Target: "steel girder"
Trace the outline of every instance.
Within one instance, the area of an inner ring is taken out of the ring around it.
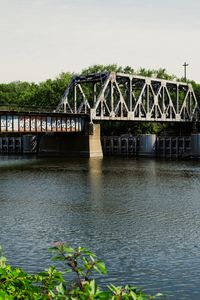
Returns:
[[[199,106],[191,84],[160,79],[127,74],[110,72],[110,73],[105,72],[83,76],[74,76],[57,108],[58,112],[64,112],[90,114],[91,121],[96,120],[121,120],[144,121],[156,121],[161,122],[165,121],[174,122],[190,122],[199,120]]]

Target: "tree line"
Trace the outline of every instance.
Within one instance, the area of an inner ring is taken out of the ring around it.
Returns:
[[[57,107],[57,105],[62,97],[66,88],[68,85],[74,73],[68,72],[63,72],[54,79],[48,79],[42,82],[38,83],[31,82],[16,81],[8,83],[4,83],[0,84],[0,106],[35,107],[40,107],[53,109]],[[109,65],[92,65],[87,68],[82,70],[80,74],[85,75],[93,73],[111,71],[151,77],[169,80],[184,81],[184,78],[179,78],[172,74],[168,74],[165,68],[160,68],[156,70],[150,69],[140,68],[139,70],[135,70],[129,66],[123,67],[116,64],[111,64]],[[191,83],[197,97],[200,102],[200,85],[194,81],[188,81],[188,83]]]

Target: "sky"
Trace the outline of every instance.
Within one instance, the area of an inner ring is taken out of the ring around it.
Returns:
[[[187,70],[187,77],[200,83],[200,0],[194,0],[72,0],[0,0],[0,82],[23,81],[38,82],[57,77],[62,72],[73,72],[78,73],[83,69],[95,64],[117,64],[124,67],[128,65],[137,70],[141,67],[153,69],[165,68],[169,74],[174,74],[179,77],[183,77],[183,62],[189,63]]]

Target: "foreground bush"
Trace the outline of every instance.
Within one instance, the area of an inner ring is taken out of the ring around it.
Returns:
[[[52,300],[56,299],[78,300],[76,299],[85,300],[101,299],[104,300],[121,300],[125,299],[142,300],[153,299],[160,296],[160,294],[153,296],[148,296],[141,290],[131,286],[119,287],[112,285],[108,285],[106,289],[101,289],[97,284],[95,280],[90,278],[93,272],[97,272],[101,274],[106,274],[107,271],[104,263],[96,257],[96,255],[84,248],[79,247],[74,249],[67,244],[62,243],[58,243],[49,249],[54,255],[52,260],[58,260],[64,263],[63,271],[58,270],[55,266],[51,266],[46,270],[35,275],[31,275],[19,268],[13,268],[9,265],[6,264],[6,258],[0,254],[0,300],[11,300],[16,299],[25,300],[32,299],[41,300],[45,299]],[[66,274],[70,272],[74,274],[72,282],[66,280]]]

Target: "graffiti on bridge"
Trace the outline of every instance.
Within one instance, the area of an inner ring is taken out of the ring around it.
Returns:
[[[84,120],[79,117],[69,117],[53,116],[49,116],[19,115],[0,115],[0,132],[79,132],[83,131],[84,124]]]

